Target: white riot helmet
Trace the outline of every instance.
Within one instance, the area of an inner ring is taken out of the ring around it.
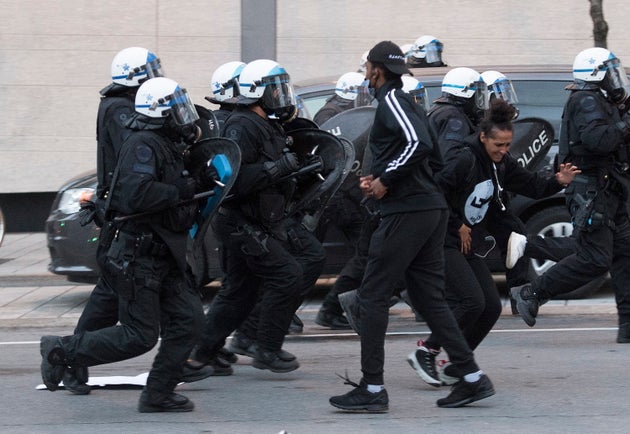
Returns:
[[[402,90],[412,96],[416,104],[422,107],[428,113],[430,106],[429,100],[426,93],[426,89],[421,82],[411,76],[403,75],[401,78],[403,83]]]
[[[407,57],[408,64],[413,67],[432,66],[444,66],[442,59],[443,44],[436,38],[430,35],[424,35],[416,39]]]
[[[573,76],[576,81],[581,81],[596,84],[603,89],[613,102],[621,102],[627,98],[629,85],[626,73],[620,61],[613,53],[608,50],[603,48],[596,47],[587,49],[582,51],[575,57],[573,67]]]
[[[193,124],[199,117],[195,108],[186,90],[180,87],[176,81],[163,77],[159,77],[148,80],[141,85],[136,94],[135,103],[135,109],[137,113],[153,118],[166,118],[170,116],[176,125],[181,126]]]
[[[369,53],[369,49],[362,54],[360,59],[358,71],[356,72],[365,73],[367,69],[367,58]]]
[[[518,102],[517,95],[512,83],[505,75],[498,71],[490,70],[482,72],[481,76],[486,84],[488,89],[489,98],[495,97],[504,100],[515,107]]]
[[[242,70],[239,79],[240,96],[236,100],[236,104],[249,105],[258,102],[265,112],[271,117],[276,118],[283,122],[288,122],[297,115],[297,103],[289,75],[283,67],[275,61],[267,59],[258,59],[247,64]]]
[[[344,99],[352,101],[356,100],[357,96],[361,90],[363,84],[365,80],[365,78],[363,74],[356,72],[349,72],[342,75],[338,80],[336,84],[335,93],[340,97]]]
[[[145,48],[137,47],[130,47],[120,51],[114,58],[111,65],[111,74],[113,83],[129,87],[136,87],[148,79],[156,77],[162,77],[163,75],[159,58],[153,53]]]
[[[239,95],[238,80],[239,76],[246,64],[240,61],[231,61],[219,66],[213,73],[210,84],[210,88],[212,95],[206,98],[208,101],[219,104],[224,102],[229,99]]]

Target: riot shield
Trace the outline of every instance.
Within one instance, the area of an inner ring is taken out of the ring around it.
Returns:
[[[286,134],[290,134],[290,132],[299,129],[305,129],[310,128],[319,129],[319,126],[313,121],[309,119],[301,117],[298,117],[290,122],[283,124],[283,128]]]
[[[316,172],[308,173],[297,178],[297,186],[287,209],[287,216],[310,215],[308,226],[316,225],[318,218],[329,199],[337,190],[347,175],[355,158],[353,148],[347,141],[343,141],[329,133],[318,129],[307,128],[295,130],[290,133],[293,140],[292,151],[296,153],[301,163],[305,164],[308,160],[308,155],[317,155],[321,159],[322,167]]]
[[[354,160],[352,165],[351,172],[346,178],[340,187],[342,191],[358,188],[359,181],[358,178],[362,176],[363,170],[364,153],[367,147],[369,135],[373,122],[376,108],[372,106],[364,106],[347,110],[332,117],[322,124],[320,128],[338,137],[344,137],[352,142],[354,149]]]
[[[210,110],[204,107],[199,105],[195,105],[199,118],[195,123],[201,130],[201,140],[219,137],[220,133],[219,128],[219,123],[214,113]]]
[[[189,170],[194,174],[204,170],[204,166],[211,164],[215,169],[219,177],[218,182],[208,193],[207,197],[199,202],[200,212],[196,221],[189,231],[189,239],[188,258],[198,285],[207,284],[211,279],[208,275],[207,265],[209,261],[208,256],[216,254],[213,248],[209,250],[207,246],[217,244],[207,239],[215,236],[208,229],[214,213],[231,188],[235,181],[240,167],[241,159],[240,147],[233,141],[226,138],[210,138],[197,143],[191,152]]]
[[[513,122],[513,138],[509,153],[525,168],[530,170],[534,170],[541,160],[542,161],[549,151],[553,143],[554,137],[554,130],[551,124],[543,118],[527,118],[519,119]]]

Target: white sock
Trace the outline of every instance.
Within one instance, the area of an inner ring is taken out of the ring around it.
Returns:
[[[482,369],[481,371],[480,369],[479,371],[465,375],[464,378],[465,381],[470,383],[478,381],[483,373]]]
[[[367,387],[368,392],[373,393],[377,393],[384,389],[384,385],[374,385],[368,384]]]

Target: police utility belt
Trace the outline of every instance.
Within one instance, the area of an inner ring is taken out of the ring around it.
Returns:
[[[134,256],[163,256],[169,253],[168,246],[162,242],[154,239],[154,235],[151,233],[142,233],[140,234],[123,231],[119,229],[114,232],[112,239],[112,242],[116,242],[120,249],[133,255]]]

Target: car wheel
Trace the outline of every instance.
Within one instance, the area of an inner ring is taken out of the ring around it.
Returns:
[[[536,234],[547,237],[553,237],[570,236],[573,230],[573,226],[570,222],[570,215],[564,206],[555,206],[539,212],[535,214],[526,222],[527,234]],[[588,298],[599,290],[606,280],[607,273],[594,279],[590,282],[568,293],[555,297],[555,299],[577,299]],[[529,265],[529,274],[530,280],[533,280],[553,266],[555,262],[548,260],[532,259]]]

